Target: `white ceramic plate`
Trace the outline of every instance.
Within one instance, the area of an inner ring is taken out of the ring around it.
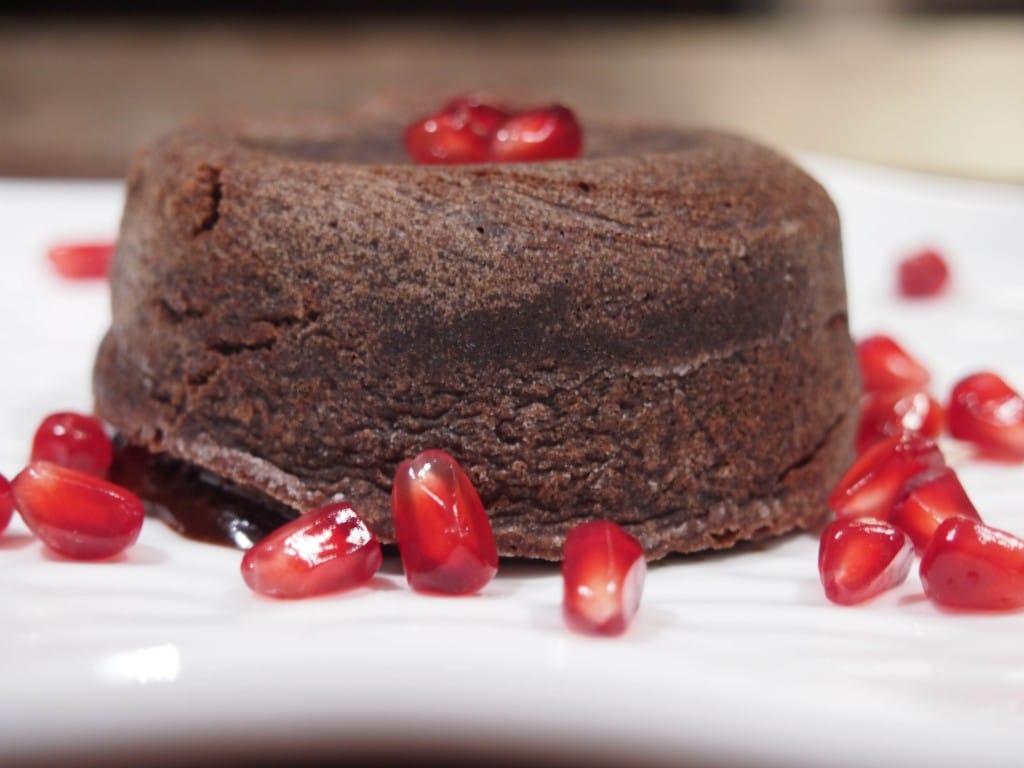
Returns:
[[[901,588],[861,608],[845,609],[827,604],[817,580],[815,539],[805,534],[731,554],[678,559],[652,567],[639,616],[628,636],[613,641],[575,636],[561,626],[561,580],[554,566],[507,567],[479,598],[427,598],[410,593],[393,559],[370,588],[340,596],[295,603],[267,601],[249,593],[238,576],[239,553],[179,539],[156,522],[147,522],[138,546],[121,562],[84,564],[56,561],[15,521],[0,542],[0,763],[171,762],[215,757],[297,758],[481,753],[619,764],[806,766],[1019,766],[1024,713],[1024,615],[945,614],[923,599],[916,574]],[[1024,387],[1024,190],[913,176],[809,158],[808,164],[834,193],[844,217],[853,328],[858,335],[877,329],[891,330],[932,369],[939,393],[972,369],[993,367]],[[106,285],[63,282],[50,273],[43,254],[53,240],[115,235],[121,200],[120,185],[0,182],[0,322],[5,330],[0,388],[0,470],[9,476],[20,469],[38,419],[54,409],[89,409],[91,357],[108,320]],[[995,524],[1024,534],[1024,469],[963,461],[960,475],[984,516]],[[893,265],[904,250],[930,242],[947,251],[955,271],[955,288],[942,300],[910,304],[893,295]]]

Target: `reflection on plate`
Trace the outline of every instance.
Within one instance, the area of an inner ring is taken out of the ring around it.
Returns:
[[[204,756],[394,756],[418,750],[466,755],[480,752],[610,763],[786,766],[1019,765],[1019,734],[1024,723],[1024,614],[996,616],[944,614],[923,599],[917,577],[868,606],[846,610],[826,604],[816,579],[816,540],[804,534],[729,554],[674,559],[652,566],[639,618],[628,636],[612,641],[573,636],[560,624],[560,577],[554,566],[512,564],[476,599],[427,598],[409,593],[394,557],[371,586],[351,594],[297,603],[265,601],[247,592],[238,574],[239,553],[179,539],[155,522],[147,523],[139,545],[118,563],[64,563],[45,553],[17,520],[0,540],[0,734],[1,764],[168,761]],[[843,216],[854,333],[890,330],[932,369],[940,394],[958,377],[977,368],[994,367],[1019,386],[1024,383],[1024,356],[1018,338],[1024,326],[1024,191],[912,176],[811,158],[805,161],[833,192]],[[38,419],[55,408],[89,409],[90,360],[109,315],[104,284],[67,284],[49,274],[42,254],[53,239],[111,236],[116,230],[122,191],[118,185],[11,182],[0,182],[0,223],[6,239],[0,284],[0,316],[6,329],[0,399],[0,472],[18,471]],[[957,469],[978,507],[992,524],[1024,533],[1024,469],[964,461]],[[949,253],[955,288],[940,301],[907,304],[893,297],[892,264],[906,249],[932,243]]]

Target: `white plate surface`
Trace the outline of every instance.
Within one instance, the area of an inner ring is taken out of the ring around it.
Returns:
[[[941,612],[924,599],[916,572],[901,588],[861,608],[845,609],[827,604],[817,580],[815,539],[805,534],[727,555],[675,559],[651,568],[638,620],[626,637],[610,640],[575,636],[561,626],[561,583],[556,567],[513,564],[476,599],[429,598],[410,593],[393,559],[369,589],[293,604],[250,595],[239,577],[237,551],[181,540],[151,520],[134,550],[120,562],[84,564],[59,561],[48,555],[16,519],[0,541],[0,764],[172,761],[196,756],[351,757],[354,750],[394,756],[412,750],[586,758],[621,764],[805,766],[1020,766],[1024,710],[1024,615],[958,615]],[[957,377],[979,368],[996,368],[1020,388],[1024,385],[1024,190],[921,177],[807,157],[841,207],[854,333],[890,330],[931,368],[943,396]],[[106,285],[64,282],[50,273],[43,254],[53,240],[114,236],[123,192],[118,184],[0,181],[0,322],[5,330],[0,395],[0,471],[10,477],[21,468],[37,421],[53,410],[90,408],[90,361],[109,316]],[[1024,534],[1024,468],[961,461],[960,476],[988,522]],[[956,275],[954,291],[938,302],[901,303],[892,291],[894,261],[907,250],[931,242],[947,251]]]

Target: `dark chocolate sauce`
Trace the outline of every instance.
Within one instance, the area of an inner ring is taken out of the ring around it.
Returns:
[[[161,520],[177,533],[195,540],[246,549],[297,514],[294,510],[272,499],[251,495],[199,468],[179,460],[152,453],[118,439],[115,443],[114,461],[109,474],[111,481],[132,491],[143,500],[148,516]]]

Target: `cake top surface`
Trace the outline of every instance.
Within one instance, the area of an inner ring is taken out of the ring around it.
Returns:
[[[301,161],[374,165],[413,165],[403,147],[402,138],[408,116],[370,114],[336,115],[305,113],[195,120],[178,131],[212,144],[233,145],[236,150],[246,150],[268,158],[275,156]],[[725,134],[718,131],[624,121],[589,121],[584,126],[585,135],[582,161],[620,156],[673,153]]]

